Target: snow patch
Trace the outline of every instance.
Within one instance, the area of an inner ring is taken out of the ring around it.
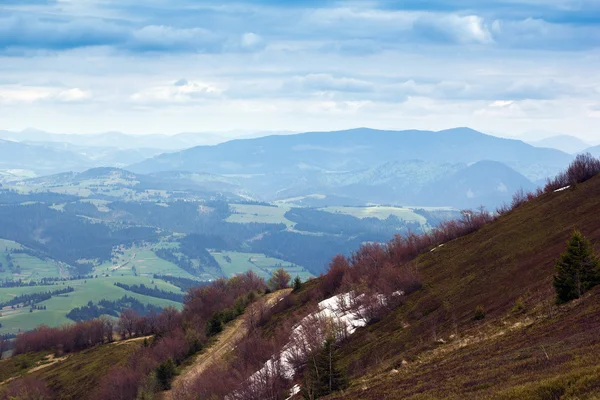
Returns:
[[[560,192],[561,192],[570,188],[572,186],[568,186],[561,188],[554,191],[555,193]]]
[[[297,384],[290,389],[290,396],[285,400],[289,400],[291,399],[301,391],[301,387]]]

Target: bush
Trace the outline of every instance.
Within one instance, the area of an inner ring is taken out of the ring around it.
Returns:
[[[18,379],[10,383],[6,388],[0,398],[2,400],[48,400],[52,398],[49,390],[43,381],[33,377],[26,377],[24,378]]]
[[[526,308],[523,300],[522,297],[519,297],[516,302],[514,307],[512,308],[511,312],[515,314],[523,313],[524,312]]]
[[[479,320],[483,320],[485,318],[486,314],[484,309],[483,306],[480,305],[476,307],[473,319],[477,321]]]
[[[590,154],[586,153],[577,155],[576,159],[572,162],[566,171],[559,174],[554,178],[548,180],[544,189],[545,192],[549,192],[566,187],[567,186],[585,182],[600,173],[600,159],[597,159]]]

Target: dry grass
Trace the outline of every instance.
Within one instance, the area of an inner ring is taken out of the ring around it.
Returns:
[[[529,399],[587,398],[591,395],[600,393],[600,334],[600,287],[579,300],[560,308],[553,306],[554,294],[551,284],[554,264],[574,229],[579,229],[600,249],[600,219],[597,214],[600,196],[600,176],[569,190],[557,193],[549,193],[525,204],[475,233],[455,240],[436,250],[423,255],[417,261],[424,288],[408,296],[407,303],[378,322],[356,333],[341,349],[342,364],[350,372],[352,385],[346,392],[330,398],[376,399],[387,398],[522,398]],[[475,310],[479,305],[485,310],[485,319],[474,321]]]

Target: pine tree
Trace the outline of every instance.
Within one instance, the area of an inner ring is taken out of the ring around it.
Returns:
[[[306,381],[303,390],[304,397],[310,400],[319,398],[340,390],[346,387],[347,381],[345,374],[336,366],[337,357],[334,351],[334,342],[331,338],[326,340],[322,349],[315,355],[309,357],[306,376]]]
[[[556,273],[553,284],[557,294],[557,303],[564,303],[580,297],[588,290],[600,283],[600,263],[598,259],[594,254],[591,244],[579,231],[575,231],[568,243],[567,249],[560,257],[557,261],[555,268]]]
[[[302,285],[302,284],[301,280],[299,276],[296,276],[293,283],[293,290],[296,291],[300,290]]]

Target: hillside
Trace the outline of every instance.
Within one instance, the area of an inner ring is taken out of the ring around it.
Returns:
[[[562,398],[560,394],[580,395],[600,392],[598,354],[600,343],[597,333],[600,328],[599,288],[580,300],[559,308],[553,307],[554,293],[551,285],[555,259],[564,251],[566,242],[574,229],[580,229],[600,251],[600,221],[597,217],[597,200],[600,195],[600,176],[564,192],[546,194],[536,200],[528,203],[475,233],[456,240],[419,258],[418,265],[424,289],[411,294],[404,305],[374,324],[352,336],[339,350],[342,365],[349,369],[352,383],[347,391],[331,398],[375,399],[386,398]],[[473,321],[476,306],[482,306],[486,317],[481,321]],[[520,297],[524,310],[514,310]]]
[[[180,400],[232,398],[238,399],[289,398],[290,388],[296,385],[291,398],[300,399],[313,385],[310,360],[320,369],[322,349],[325,332],[334,332],[339,341],[328,345],[329,368],[340,382],[339,390],[325,398],[336,399],[438,399],[543,399],[590,398],[600,393],[599,362],[600,286],[568,304],[557,306],[552,282],[555,261],[576,228],[592,241],[596,251],[600,251],[600,221],[596,217],[600,186],[600,176],[563,190],[550,189],[496,218],[489,215],[484,223],[456,239],[428,247],[415,259],[413,250],[420,247],[419,238],[395,239],[386,247],[368,243],[348,258],[335,257],[327,275],[296,286],[288,296],[273,304],[271,309],[250,304],[267,291],[257,275],[247,274],[192,290],[180,316],[173,308],[157,318],[184,318],[154,339],[161,346],[147,345],[158,360],[166,360],[160,346],[169,347],[181,378],[170,376],[176,384],[168,396]],[[162,389],[140,384],[154,379],[150,369],[134,378],[135,386],[119,379],[111,389],[111,374],[101,377],[103,390],[128,390],[123,399],[133,399],[138,394]],[[55,386],[54,375],[65,362],[59,361],[35,376],[65,398],[74,394],[77,377],[69,381],[68,393]],[[235,337],[236,346],[224,346],[222,342],[241,323],[248,331]],[[18,363],[4,363],[8,377],[23,374]],[[93,350],[98,358],[116,346],[104,343]],[[301,209],[292,209],[288,214],[293,220],[306,217]],[[69,369],[82,359],[77,351],[70,356]],[[41,352],[26,356],[37,361],[48,353]],[[142,329],[129,335],[131,338],[149,332]],[[438,234],[455,228],[446,223]],[[475,214],[467,223],[477,225]],[[184,334],[180,327],[195,327]],[[303,360],[303,351],[311,357]]]

